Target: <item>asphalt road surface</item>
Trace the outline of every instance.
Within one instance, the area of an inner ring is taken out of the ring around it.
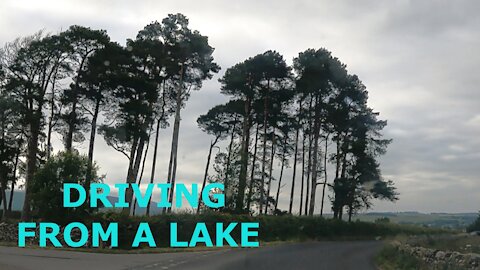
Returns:
[[[288,244],[258,248],[222,250],[218,251],[165,253],[153,254],[104,254],[35,249],[26,249],[7,247],[0,247],[0,270],[97,270],[154,270],[158,269],[167,270],[213,270],[220,269],[237,270],[242,269],[293,270],[305,269],[346,270],[350,269],[361,270],[374,270],[373,257],[381,247],[381,242],[367,241],[356,241],[354,242],[314,242],[295,244]]]

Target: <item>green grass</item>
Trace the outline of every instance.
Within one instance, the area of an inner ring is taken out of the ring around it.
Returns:
[[[400,251],[395,247],[391,245],[386,245],[379,253],[375,258],[375,262],[378,267],[382,270],[421,270],[428,269],[422,261],[411,255]]]

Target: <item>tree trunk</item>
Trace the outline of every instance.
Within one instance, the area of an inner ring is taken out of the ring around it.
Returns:
[[[95,105],[94,113],[92,117],[91,126],[89,145],[88,156],[88,168],[86,173],[86,177],[85,188],[87,191],[87,202],[89,202],[89,195],[90,185],[92,180],[93,160],[95,141],[96,132],[97,126],[97,121],[99,113],[100,101],[98,98]]]
[[[53,107],[53,103],[52,105],[51,114],[52,114],[49,119],[48,123],[47,134],[47,147],[46,156],[48,160],[51,156],[51,152],[52,148],[51,138],[53,127],[53,114],[54,112]]]
[[[180,114],[182,105],[183,97],[182,99],[183,91],[184,62],[181,65],[180,73],[179,71],[180,78],[176,94],[177,94],[176,99],[176,106],[174,124],[172,138],[171,151],[168,174],[167,183],[171,184],[171,188],[169,191],[169,201],[172,205],[171,207],[162,209],[164,214],[166,211],[171,212],[173,206],[173,197],[174,193],[176,176],[177,160],[178,145],[180,122]]]
[[[167,184],[171,184],[171,176],[173,168],[174,157],[173,156],[173,132],[172,135],[172,143],[170,155],[169,162],[168,172],[167,179]],[[168,208],[169,207],[166,207],[162,209],[162,214],[164,214],[167,212]],[[170,200],[169,198],[170,194],[170,190],[168,190],[168,194],[167,196],[169,202]]]
[[[318,166],[319,144],[318,146],[320,127],[319,102],[317,98],[315,106],[316,108],[315,112],[314,127],[313,131],[314,143],[312,168],[311,191],[310,195],[309,216],[313,216],[315,205],[315,199],[317,182]]]
[[[30,133],[28,138],[26,158],[27,160],[26,168],[25,185],[25,194],[22,214],[21,221],[27,221],[30,219],[31,209],[31,196],[29,186],[32,181],[37,168],[38,139],[39,138],[40,126],[41,110],[39,111],[37,110],[33,117],[32,121],[30,124]]]
[[[278,208],[278,203],[281,186],[283,175],[284,167],[285,163],[286,153],[287,140],[288,138],[286,134],[285,137],[286,135],[285,139],[283,147],[284,147],[283,149],[282,158],[281,167],[278,185],[275,202],[275,212],[277,212]],[[290,207],[290,214],[291,212],[291,205]]]
[[[324,181],[322,191],[322,198],[321,203],[320,216],[323,217],[324,204],[325,194],[327,183],[328,177],[327,172],[327,168],[328,150],[328,136],[329,138],[328,134],[325,139],[325,144],[324,163]]]
[[[265,212],[267,215],[269,203],[268,202],[270,197],[271,185],[272,180],[273,176],[273,165],[275,157],[275,143],[276,139],[275,134],[275,128],[272,135],[271,158],[270,159],[269,173],[269,177],[268,186],[266,197]]]
[[[7,206],[6,193],[6,180],[0,179],[1,182],[0,185],[1,199],[3,207],[3,211],[1,219],[3,221],[6,219],[8,210]]]
[[[303,212],[302,213],[303,207],[303,199],[304,189],[305,175],[306,171],[305,169],[306,165],[309,166],[307,165],[309,164],[305,164],[305,132],[303,132],[302,138],[303,136],[302,145],[302,172],[301,183],[300,200],[300,204],[299,215],[301,216]],[[308,167],[307,169],[308,172]]]
[[[340,173],[340,179],[342,179],[341,185],[345,185],[346,170],[347,162],[346,164],[347,152],[347,146],[346,137],[347,139],[346,133],[343,137],[343,141],[340,145],[340,139],[339,141],[341,156],[341,160],[337,161],[341,164]],[[338,196],[335,197],[336,201],[336,205],[338,213],[338,217],[341,221],[342,220],[343,216],[343,210],[345,205],[345,201],[346,195],[344,194],[340,194],[340,200],[338,200]],[[341,191],[345,188],[342,186]],[[339,154],[339,160],[340,158],[340,152]]]
[[[228,153],[226,162],[226,166],[224,184],[224,193],[226,197],[226,206],[229,206],[231,201],[231,196],[228,195],[233,194],[233,192],[229,192],[229,179],[228,179],[230,174],[232,150],[234,140],[235,128],[235,124],[232,128],[231,136],[229,145],[228,149]]]
[[[11,213],[12,211],[13,198],[14,196],[15,186],[17,178],[17,172],[19,160],[20,153],[20,149],[19,148],[16,154],[14,168],[13,173],[14,171],[13,179],[11,183],[10,193],[8,207],[8,212]],[[19,146],[20,148],[20,145]]]
[[[334,203],[333,201],[334,218],[342,220],[344,202],[338,197],[342,198],[343,195],[337,193],[339,192],[337,187],[339,179],[344,179],[346,172],[346,156],[347,152],[345,148],[346,146],[346,142],[342,142],[342,134],[339,132],[337,136],[337,140],[336,145],[337,143],[336,164],[336,176],[334,182]]]
[[[292,212],[294,196],[294,192],[296,176],[297,163],[298,145],[299,134],[300,126],[298,126],[296,130],[295,141],[295,145],[293,163],[293,169],[292,184],[290,198],[289,210],[289,214],[293,213]],[[300,112],[302,103],[300,100],[299,109],[299,114]],[[283,167],[283,161],[282,163],[282,169]],[[301,213],[301,208],[300,211]]]
[[[309,144],[308,151],[309,149],[308,158],[307,178],[306,181],[306,190],[305,199],[304,214],[307,215],[308,213],[309,206],[310,192],[310,182],[312,174],[312,159],[313,133],[312,113],[311,113],[313,109],[313,96],[310,101],[309,108],[309,115],[308,128],[309,132],[308,136],[309,140]]]
[[[132,146],[130,150],[129,159],[129,164],[127,172],[126,183],[128,184],[135,183],[134,172],[134,167],[137,150],[139,143],[139,139],[135,138],[132,143]],[[130,210],[130,207],[126,207],[122,209],[122,213],[127,214],[129,214]],[[125,197],[126,195],[126,201],[128,202],[129,197],[128,193],[132,191],[130,188],[128,188]]]
[[[255,169],[257,154],[258,139],[259,131],[259,127],[257,124],[255,136],[255,140],[254,149],[252,166],[250,178],[249,190],[247,200],[247,209],[250,210],[253,192],[255,179]]]
[[[53,127],[54,112],[55,100],[55,95],[54,88],[52,88],[52,97],[50,101],[50,115],[48,123],[47,136],[47,154],[46,152],[47,159],[49,159],[51,155],[52,146],[51,142],[51,138]]]
[[[171,153],[169,165],[169,177],[168,181],[171,185],[169,196],[169,201],[172,205],[166,210],[170,213],[173,206],[173,199],[176,177],[177,160],[178,144],[179,136],[180,120],[180,114],[182,102],[182,85],[180,84],[177,94],[176,103],[176,110],[173,130],[171,150]]]
[[[51,137],[53,129],[54,123],[54,118],[55,110],[54,112],[55,100],[55,82],[57,78],[58,70],[57,68],[53,76],[52,90],[52,96],[50,100],[50,115],[48,123],[47,134],[47,154],[46,152],[47,159],[49,159],[51,155],[52,148]]]
[[[157,155],[158,149],[159,135],[161,120],[161,118],[160,117],[157,121],[156,132],[154,150],[152,165],[152,168],[150,178],[150,184],[153,184],[155,175],[156,165]],[[150,216],[150,212],[151,196],[148,201],[146,212],[146,216]]]
[[[346,161],[347,155],[346,146],[346,142],[343,143],[342,152],[342,165],[341,174],[341,178],[345,178],[346,176],[346,168],[347,164]]]
[[[77,74],[77,79],[75,80],[75,84],[72,90],[73,99],[72,106],[72,110],[70,114],[68,126],[67,136],[65,140],[65,147],[66,151],[70,152],[72,150],[73,140],[73,136],[76,126],[77,117],[76,112],[78,101],[78,93],[79,85],[78,78],[80,75],[80,71],[81,73],[89,54],[93,51],[89,51],[91,52],[88,52],[82,57]]]
[[[266,159],[267,141],[268,119],[268,96],[266,95],[264,99],[264,111],[263,132],[263,145],[262,164],[262,168],[260,196],[260,214],[264,213],[263,212],[263,204],[265,203],[264,194],[265,183],[266,163]]]
[[[205,188],[208,176],[208,169],[209,171],[211,157],[212,151],[219,139],[219,137],[217,136],[214,141],[211,142],[207,158],[207,162],[206,164],[204,176],[202,184],[201,192],[200,192],[198,201],[199,203],[197,209],[197,214],[199,214],[202,201],[202,195],[204,188]]]
[[[336,189],[339,177],[340,167],[340,134],[337,135],[336,148],[336,167],[335,171],[334,188],[334,198],[332,207],[333,209],[334,219],[338,219],[339,217],[339,211],[337,195],[337,191]]]
[[[139,141],[137,149],[136,147],[136,152],[134,155],[133,169],[132,167],[130,178],[129,176],[128,181],[129,184],[133,184],[137,182],[139,170],[143,155],[143,152],[145,144],[145,138],[140,138]],[[132,209],[133,195],[133,190],[129,185],[129,187],[126,191],[126,201],[129,205],[129,207],[123,209],[122,212],[126,214],[130,214],[130,210]]]
[[[77,118],[76,113],[77,102],[77,98],[75,95],[72,105],[72,110],[70,113],[69,118],[67,135],[65,141],[65,149],[68,153],[72,150],[73,140],[73,136],[74,130],[76,126],[76,122]]]
[[[308,136],[309,140],[307,169],[306,188],[305,201],[304,210],[304,214],[307,215],[308,213],[309,202],[310,196],[309,198],[310,192],[310,183],[312,172],[312,153],[313,139],[311,133],[312,133],[312,129],[310,129],[310,133]]]
[[[150,131],[147,140],[146,146],[147,144],[147,146],[145,150],[141,167],[140,175],[138,179],[138,185],[140,186],[142,181],[146,162],[149,149],[151,132],[152,128],[151,126]],[[133,203],[132,216],[135,216],[136,210],[136,208],[137,200],[135,196]]]
[[[244,211],[244,203],[247,175],[247,169],[249,157],[249,150],[250,130],[250,126],[251,100],[248,96],[245,103],[245,113],[242,134],[241,157],[241,165],[239,179],[239,183],[238,192],[236,200],[236,211],[240,213]]]

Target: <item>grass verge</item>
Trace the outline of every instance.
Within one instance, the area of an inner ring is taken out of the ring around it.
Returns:
[[[388,243],[379,253],[375,258],[375,262],[380,270],[423,270],[428,269],[424,263],[419,259],[411,255],[401,251],[396,247]]]

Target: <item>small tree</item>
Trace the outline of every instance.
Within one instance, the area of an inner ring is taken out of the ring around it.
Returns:
[[[88,215],[88,206],[86,205],[76,208],[63,208],[63,183],[73,183],[84,184],[86,180],[88,167],[91,168],[92,180],[97,182],[101,180],[97,174],[98,169],[95,165],[91,167],[89,165],[88,157],[72,151],[73,152],[61,152],[49,159],[43,167],[38,170],[32,183],[32,201],[34,208],[34,212],[39,216],[48,220],[65,222],[69,220],[77,220]],[[73,191],[71,201],[78,199],[79,194]]]

